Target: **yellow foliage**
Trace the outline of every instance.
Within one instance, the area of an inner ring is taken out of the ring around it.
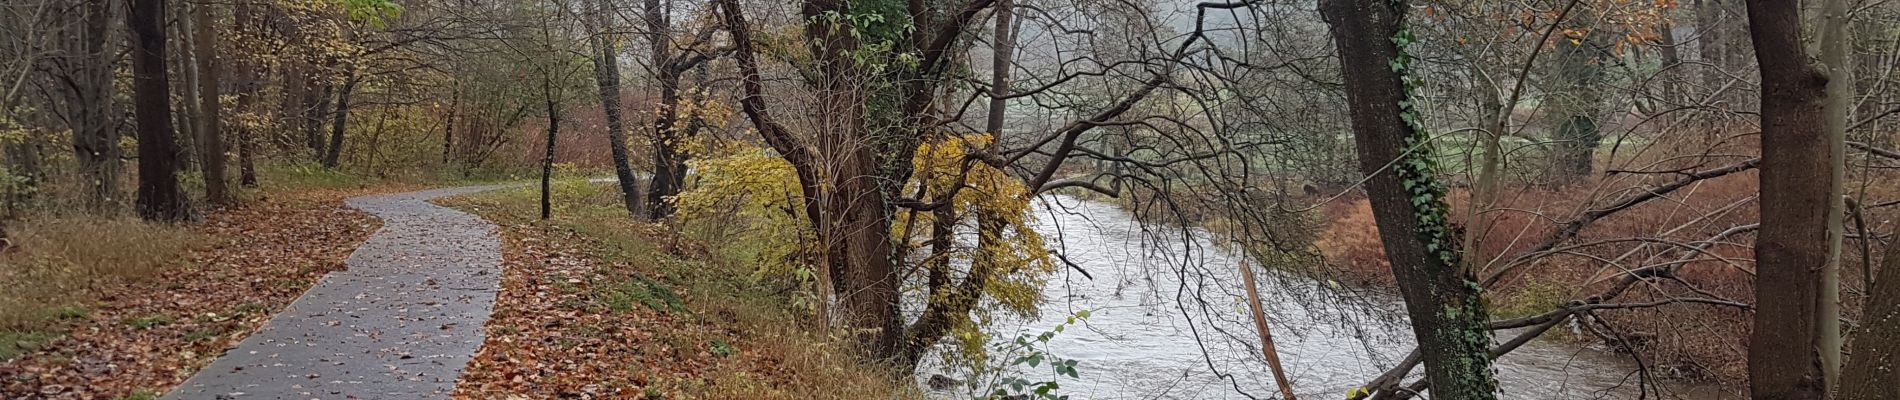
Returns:
[[[970,152],[990,145],[992,137],[986,134],[954,136],[946,140],[921,144],[913,159],[915,172],[904,193],[916,193],[921,184],[926,194],[947,194],[960,182],[967,186],[957,191],[949,203],[958,219],[958,227],[975,227],[979,238],[973,246],[955,246],[946,265],[984,266],[992,271],[983,285],[983,294],[1000,306],[1001,310],[1024,316],[1034,316],[1047,275],[1056,268],[1043,238],[1031,225],[1034,210],[1032,193],[1021,180],[983,162],[965,161]],[[969,315],[960,315],[951,336],[974,365],[982,365],[989,336],[980,329],[992,319],[992,309],[979,307]],[[918,213],[914,220],[902,217],[893,226],[894,237],[910,231],[906,248],[920,248],[929,238],[929,227],[936,226],[934,213]],[[932,298],[933,302],[950,300],[945,298]]]
[[[704,155],[688,162],[697,177],[695,184],[674,198],[680,218],[689,220],[716,221],[728,229],[741,229],[730,233],[744,235],[744,242],[756,247],[750,249],[759,263],[758,274],[793,274],[806,267],[797,256],[813,237],[809,223],[801,218],[802,193],[793,166],[763,147],[727,144],[722,148],[719,142],[708,140],[693,146]]]

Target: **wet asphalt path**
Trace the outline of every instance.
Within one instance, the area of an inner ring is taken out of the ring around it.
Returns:
[[[484,341],[484,329],[499,287],[501,248],[496,226],[478,217],[429,203],[430,199],[495,189],[507,186],[477,186],[348,198],[347,204],[380,218],[384,225],[349,256],[346,270],[330,273],[246,339],[166,395],[164,399],[448,399],[459,374]]]

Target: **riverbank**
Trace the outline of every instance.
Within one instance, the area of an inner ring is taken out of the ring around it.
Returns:
[[[1240,399],[1273,397],[1279,392],[1262,358],[1239,284],[1239,254],[1214,244],[1218,239],[1203,231],[1186,234],[1139,221],[1116,204],[1050,195],[1049,209],[1037,213],[1034,227],[1056,242],[1049,246],[1075,265],[1050,277],[1037,318],[1000,321],[986,329],[996,346],[1024,334],[1034,336],[1067,322],[1068,317],[1086,309],[1088,317],[1075,326],[1051,335],[1042,350],[1049,356],[1075,362],[1076,377],[1050,373],[1047,367],[1015,366],[1001,375],[1060,382],[1059,394],[1092,399]],[[1301,397],[1328,398],[1353,390],[1407,356],[1412,347],[1412,334],[1397,316],[1404,313],[1398,297],[1349,285],[1331,285],[1291,271],[1255,269],[1278,351],[1296,393]],[[1496,367],[1502,391],[1508,398],[1563,399],[1639,398],[1646,389],[1651,397],[1690,399],[1730,398],[1698,387],[1652,382],[1639,386],[1631,373],[1638,366],[1618,355],[1565,341],[1532,341],[1499,360]],[[968,398],[981,389],[949,388],[932,398]],[[934,366],[928,373],[956,374]]]
[[[1583,223],[1559,254],[1533,254],[1487,288],[1486,296],[1494,320],[1500,320],[1544,314],[1574,300],[1657,305],[1596,310],[1580,323],[1569,323],[1545,333],[1542,338],[1611,350],[1647,368],[1642,378],[1734,386],[1745,382],[1745,345],[1750,315],[1745,309],[1706,303],[1676,303],[1677,299],[1696,296],[1752,304],[1752,279],[1745,265],[1751,258],[1752,233],[1711,241],[1704,250],[1685,256],[1677,247],[1645,244],[1629,238],[1659,238],[1670,242],[1693,243],[1754,222],[1754,173],[1742,173],[1699,183],[1658,201],[1640,202]],[[1311,192],[1282,199],[1291,214],[1271,220],[1279,249],[1256,245],[1248,252],[1264,264],[1326,283],[1384,293],[1397,293],[1369,203],[1357,192]],[[1465,253],[1491,273],[1525,255],[1590,207],[1603,207],[1644,192],[1633,190],[1610,190],[1618,185],[1646,187],[1668,183],[1667,177],[1619,178],[1564,187],[1517,187],[1505,191],[1485,224],[1467,227],[1468,194],[1459,189],[1450,195],[1452,219],[1469,233],[1487,238]],[[1158,216],[1152,211],[1135,214],[1147,222],[1177,227],[1181,220],[1213,232],[1231,225],[1218,207],[1194,204],[1192,199],[1173,199],[1177,205],[1152,209],[1187,211]],[[1623,288],[1614,296],[1599,296],[1618,284],[1622,270],[1674,262],[1670,275]],[[1858,281],[1859,259],[1847,260],[1848,281]],[[1138,209],[1127,199],[1099,199],[1125,210]],[[1270,198],[1256,209],[1276,209]]]
[[[538,189],[525,187],[439,200],[440,204],[479,215],[502,226],[504,276],[484,345],[457,384],[456,398],[481,399],[562,398],[570,397],[639,398],[851,399],[909,397],[914,389],[874,367],[858,364],[841,342],[808,333],[788,289],[755,279],[756,267],[733,255],[750,240],[739,236],[710,241],[680,233],[706,221],[682,220],[680,229],[629,219],[612,186],[565,178],[555,184],[553,220],[538,220]]]

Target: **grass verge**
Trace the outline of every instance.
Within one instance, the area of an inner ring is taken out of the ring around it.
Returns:
[[[538,192],[533,188],[505,190],[442,200],[443,204],[476,213],[501,225],[504,239],[504,275],[493,318],[487,325],[487,340],[458,383],[456,397],[474,399],[563,398],[849,399],[916,398],[911,385],[874,367],[862,365],[839,342],[804,331],[786,289],[753,278],[753,270],[718,249],[723,245],[741,245],[745,237],[714,245],[690,239],[669,227],[629,219],[611,187],[570,179],[556,185],[554,219],[539,221]]]

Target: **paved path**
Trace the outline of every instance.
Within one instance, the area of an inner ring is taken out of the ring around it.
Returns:
[[[164,397],[170,399],[429,399],[450,397],[456,379],[484,340],[483,327],[491,312],[500,279],[500,241],[494,225],[478,217],[429,203],[429,199],[496,189],[503,185],[441,189],[351,198],[346,203],[381,218],[384,225],[348,257],[346,270],[330,273],[261,328]]]

